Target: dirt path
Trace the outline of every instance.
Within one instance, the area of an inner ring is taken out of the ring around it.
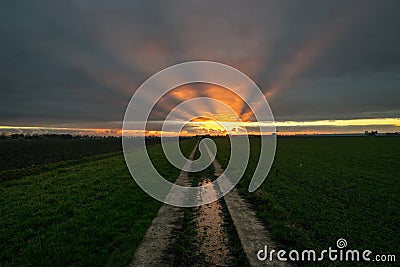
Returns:
[[[235,261],[234,256],[229,246],[229,236],[225,223],[222,207],[219,201],[214,201],[214,202],[198,207],[199,210],[197,220],[198,230],[197,234],[201,240],[199,250],[205,257],[205,262],[213,266],[229,266]],[[207,178],[200,183],[204,185],[212,182]],[[216,190],[207,191],[208,194],[216,195]]]
[[[236,188],[234,188],[229,193],[224,196],[224,200],[240,240],[243,250],[246,255],[248,261],[251,266],[290,266],[288,263],[275,260],[273,261],[260,261],[257,257],[257,253],[267,245],[269,251],[273,250],[278,251],[276,245],[272,240],[269,233],[264,226],[258,219],[255,212],[251,207],[239,194]],[[223,174],[224,170],[216,159],[213,162],[216,177],[219,177]],[[206,150],[210,157],[212,157],[210,148],[206,145]]]
[[[163,204],[160,209],[157,215],[153,220],[142,241],[135,252],[134,259],[130,266],[170,266],[170,264],[173,260],[173,254],[168,253],[168,249],[176,242],[177,238],[176,233],[181,229],[181,222],[184,216],[184,208],[181,208],[165,204]],[[182,171],[175,184],[183,186],[191,186],[187,171]],[[191,153],[188,159],[193,160],[196,151],[198,147],[198,143]]]
[[[268,232],[263,225],[257,218],[255,213],[247,202],[241,197],[235,188],[221,200],[194,209],[194,218],[196,222],[196,236],[192,241],[198,243],[198,251],[193,251],[193,255],[204,255],[204,261],[197,264],[203,266],[238,266],[232,246],[241,246],[245,258],[250,266],[290,266],[287,262],[267,261],[262,262],[257,259],[257,252],[268,245],[268,250],[276,249],[276,245],[272,241]],[[135,253],[134,259],[131,266],[172,266],[172,263],[176,261],[174,253],[171,253],[171,247],[178,243],[179,233],[184,232],[182,221],[184,221],[185,209],[163,204],[161,207],[157,216],[153,221],[144,238]],[[175,184],[188,186],[192,186],[193,181],[190,173],[182,171]],[[219,177],[224,171],[218,161],[214,160],[213,164],[215,176]],[[238,237],[235,241],[228,229],[226,216],[228,216],[233,230]],[[202,176],[199,182],[201,184],[210,183],[212,177],[206,177]],[[194,158],[198,146],[197,144],[190,156],[190,160]],[[198,198],[207,198],[211,196],[201,192]],[[216,194],[218,186],[213,190],[208,190],[207,194]],[[221,201],[225,201],[224,202],[228,211],[224,213]],[[210,149],[206,150],[210,153]]]
[[[223,197],[228,209],[241,243],[242,247],[251,266],[292,266],[286,262],[281,262],[276,260],[272,261],[260,261],[257,257],[257,252],[262,249],[267,245],[269,251],[273,250],[278,251],[276,244],[272,241],[269,233],[256,216],[256,214],[251,207],[239,194],[236,188],[235,188]],[[220,176],[224,170],[216,159],[213,163],[216,176]]]

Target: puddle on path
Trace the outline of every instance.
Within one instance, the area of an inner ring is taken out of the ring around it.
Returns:
[[[219,201],[216,201],[199,207],[199,213],[197,218],[198,230],[198,235],[201,240],[200,251],[204,256],[207,263],[214,266],[230,266],[234,259],[234,257],[229,248],[228,232],[225,226],[223,210]],[[214,197],[216,194],[215,188],[210,188],[212,189],[202,193],[199,197],[206,198]],[[211,184],[210,180],[202,180],[201,185]]]

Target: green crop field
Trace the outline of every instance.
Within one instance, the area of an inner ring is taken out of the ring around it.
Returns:
[[[6,144],[15,144],[21,156],[13,157],[3,155],[9,151],[0,145],[1,157],[10,161],[2,164],[3,168],[1,174],[11,170],[19,176],[0,182],[0,266],[72,266],[125,266],[132,261],[133,255],[161,204],[146,194],[133,180],[128,171],[122,153],[110,142],[104,152],[97,150],[93,145],[69,142],[79,146],[68,148],[71,153],[60,150],[57,144],[40,140],[48,147],[34,150],[23,147],[30,142],[14,140]],[[370,250],[375,254],[390,254],[399,255],[400,187],[400,137],[294,137],[290,138],[278,138],[276,157],[270,173],[261,187],[253,194],[246,191],[253,172],[258,162],[260,139],[251,137],[251,158],[244,177],[237,186],[241,194],[253,205],[259,217],[269,229],[274,240],[284,249],[309,249],[320,250],[336,246],[336,239],[343,238],[347,239],[349,249]],[[148,146],[149,154],[156,168],[163,176],[172,181],[181,173],[167,161],[159,144]],[[218,149],[217,159],[225,166],[229,159],[229,140],[225,138],[215,138]],[[188,139],[181,142],[181,148],[185,156],[189,155],[198,139]],[[35,165],[22,172],[24,157],[36,160]],[[192,252],[186,243],[176,245],[186,244],[183,250],[172,252],[178,254],[184,252],[189,258]],[[183,241],[190,240],[193,229],[189,228]],[[45,160],[50,157],[52,148],[58,160]],[[207,169],[212,177],[212,166]],[[89,154],[78,154],[82,150]]]
[[[75,161],[90,156],[114,152],[121,151],[121,139],[117,138],[103,139],[65,139],[55,138],[53,139],[14,140],[0,141],[0,181],[18,178],[30,174],[37,174],[42,172],[52,164],[60,162],[64,162],[64,166],[67,161]]]
[[[258,161],[260,139],[255,138],[251,139],[251,159],[244,178],[238,184],[239,191],[254,205],[258,215],[271,231],[274,240],[278,241],[283,248],[308,249],[321,250],[336,246],[336,240],[343,237],[347,240],[348,248],[361,250],[368,249],[375,253],[400,255],[399,247],[400,241],[400,163],[400,138],[392,137],[312,137],[300,138],[278,138],[276,157],[271,171],[264,183],[256,192],[250,194],[247,190],[252,173]],[[229,139],[217,138],[218,153],[217,158],[225,166],[229,158]]]
[[[16,179],[0,182],[0,266],[125,266],[132,260],[133,254],[160,206],[159,202],[153,199],[140,189],[129,174],[122,152],[86,158],[74,161],[69,161],[65,164],[61,163],[51,165],[47,168],[42,168],[39,174],[29,175]],[[148,148],[148,152],[159,172],[172,181],[178,177],[180,171],[172,166],[163,155],[160,145],[155,145]],[[196,140],[189,140],[182,142],[181,147],[185,155],[189,155],[195,144]]]

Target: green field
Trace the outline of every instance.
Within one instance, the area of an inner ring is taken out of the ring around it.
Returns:
[[[0,141],[0,181],[13,179],[32,174],[38,174],[50,167],[49,165],[60,162],[71,161],[75,161],[90,156],[114,152],[121,151],[121,138],[97,139],[92,138],[84,139],[71,139],[51,138],[49,139],[15,140]]]
[[[161,204],[153,199],[140,189],[129,174],[122,153],[111,154],[86,158],[65,164],[59,163],[48,168],[42,169],[42,173],[27,176],[17,179],[0,182],[0,266],[105,266],[125,266],[132,260],[134,252],[159,208]],[[150,156],[159,172],[172,181],[178,177],[180,171],[169,164],[163,155],[160,145],[154,145],[148,149]],[[183,142],[181,146],[184,154],[189,155],[195,144],[196,140],[188,140]]]
[[[399,255],[400,233],[400,163],[400,137],[310,137],[308,138],[278,138],[276,157],[271,171],[264,183],[256,192],[250,194],[247,190],[251,175],[257,164],[260,144],[260,139],[251,139],[251,159],[244,178],[240,181],[238,187],[241,193],[253,204],[259,216],[269,228],[275,241],[279,242],[283,248],[299,248],[320,250],[336,246],[336,239],[345,238],[348,243],[348,248],[361,250],[368,249],[374,253]],[[229,144],[227,138],[216,139],[219,153],[216,158],[225,166],[229,156]]]
[[[101,153],[87,143],[86,150],[92,151],[89,157],[80,155],[75,158],[60,151],[55,152],[59,160],[46,160],[40,149],[36,151],[24,148],[26,141],[5,141],[18,142],[16,147],[27,154],[20,157],[5,157],[6,149],[1,151],[3,159],[7,158],[9,162],[1,164],[12,170],[21,170],[20,164],[24,157],[33,158],[37,154],[36,169],[29,168],[14,179],[0,182],[0,266],[26,266],[30,265],[57,266],[125,266],[132,261],[133,254],[160,206],[159,202],[153,199],[140,189],[130,176],[121,152]],[[267,226],[273,238],[283,249],[311,249],[320,250],[336,246],[336,239],[343,238],[347,239],[349,249],[370,250],[375,254],[390,254],[399,255],[400,187],[400,137],[301,137],[295,138],[278,138],[276,157],[271,172],[261,187],[254,194],[246,191],[258,158],[260,139],[251,138],[251,158],[244,177],[237,186],[241,194],[246,197],[256,210],[259,217]],[[160,144],[148,147],[149,154],[158,171],[172,182],[181,172],[169,164],[162,152]],[[188,226],[188,233],[180,241],[176,254],[187,263],[192,252],[190,244],[185,243],[193,232]],[[218,148],[218,159],[223,166],[229,161],[229,143],[227,138],[215,138]],[[198,139],[188,139],[180,143],[183,153],[188,156]],[[46,151],[57,150],[56,146],[47,143]],[[68,151],[80,151],[83,147],[73,147]]]

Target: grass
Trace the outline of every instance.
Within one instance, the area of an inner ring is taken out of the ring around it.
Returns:
[[[119,266],[126,265],[131,262],[135,250],[153,219],[156,215],[161,204],[143,192],[133,180],[128,171],[121,152],[113,155],[63,165],[36,175],[32,175],[0,183],[0,266],[26,266],[30,265],[51,266]],[[160,173],[170,180],[176,179],[180,171],[171,166],[162,155],[160,146],[156,145],[148,148],[150,156]],[[186,140],[182,146],[184,154],[188,155],[194,146],[194,140]]]
[[[229,239],[228,240],[228,247],[230,248],[231,252],[234,256],[234,262],[231,264],[234,266],[238,266],[245,267],[250,266],[250,265],[241,245],[239,236],[238,235],[230,214],[225,202],[223,200],[219,200],[222,208],[224,223],[224,227],[226,228],[228,235]]]
[[[196,218],[197,216],[197,210],[194,208],[185,208],[184,213],[184,217],[182,218],[180,231],[176,233],[178,238],[171,248],[169,248],[169,253],[173,254],[173,259],[172,266],[204,266],[204,255],[199,252],[199,248],[201,243],[197,236],[198,235]]]
[[[261,187],[254,193],[249,193],[247,189],[253,172],[257,164],[260,145],[260,139],[251,139],[251,158],[245,175],[238,185],[239,191],[254,205],[258,215],[269,228],[273,238],[286,248],[300,249],[305,248],[319,250],[336,247],[336,239],[343,238],[347,239],[349,249],[370,250],[375,254],[392,254],[399,255],[399,246],[400,238],[399,229],[400,211],[399,207],[400,199],[400,138],[390,137],[325,137],[321,138],[278,138],[276,157],[270,173]],[[225,167],[229,157],[229,146],[228,139],[216,139],[218,150],[217,158]]]
[[[121,151],[122,147],[120,138],[99,139],[69,139],[52,138],[48,139],[18,140],[0,140],[0,171],[6,170],[26,168],[35,165],[39,165],[52,163],[67,160],[74,160],[93,155]]]
[[[322,250],[334,246],[337,239],[346,238],[349,249],[369,249],[375,254],[399,254],[398,244],[400,240],[399,230],[400,176],[400,139],[395,137],[325,137],[321,138],[279,138],[275,162],[269,175],[262,186],[254,193],[248,193],[247,188],[258,159],[260,141],[256,138],[251,139],[251,158],[245,175],[238,185],[239,190],[254,206],[258,215],[269,228],[273,238],[285,248]],[[57,161],[48,164],[43,160],[37,173],[27,172],[17,179],[0,182],[0,266],[26,266],[30,265],[57,266],[120,266],[130,264],[134,252],[161,205],[141,190],[130,176],[121,152]],[[148,148],[149,154],[158,171],[170,181],[176,179],[180,171],[169,164],[163,154],[159,144]],[[226,138],[217,138],[218,151],[217,158],[224,167],[229,159],[229,144]],[[187,233],[182,234],[184,238],[195,236],[192,213],[186,213]],[[181,142],[183,153],[188,157],[197,139],[191,139]],[[181,246],[186,249],[194,241],[189,238]],[[210,168],[202,174],[212,175]]]
[[[22,140],[0,140],[0,181],[13,179],[33,174],[38,174],[49,169],[48,168],[59,162],[72,161],[76,161],[86,157],[121,151],[121,139],[117,138],[112,138],[108,139],[44,139]]]

